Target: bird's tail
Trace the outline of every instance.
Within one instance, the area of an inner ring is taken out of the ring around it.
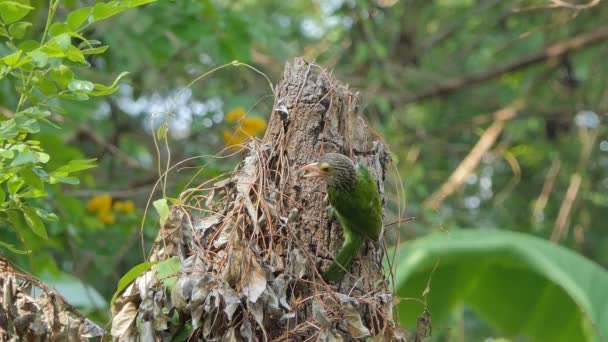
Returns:
[[[337,256],[323,275],[324,279],[329,282],[335,283],[339,281],[349,269],[358,250],[365,240],[365,238],[356,234],[345,232],[345,237],[344,242]]]

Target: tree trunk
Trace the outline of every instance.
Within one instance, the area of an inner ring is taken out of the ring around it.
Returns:
[[[251,141],[246,148],[246,157],[234,173],[222,181],[185,191],[180,198],[181,205],[174,205],[157,238],[150,260],[160,262],[141,275],[122,293],[113,306],[114,319],[111,333],[115,338],[129,340],[137,338],[163,340],[178,336],[199,340],[236,341],[341,341],[373,337],[379,341],[396,340],[392,311],[392,298],[381,272],[383,245],[369,241],[359,253],[348,274],[336,285],[325,283],[320,276],[342,244],[342,230],[338,224],[328,222],[326,215],[325,184],[318,180],[300,178],[299,169],[326,152],[340,152],[366,164],[376,179],[381,193],[384,198],[384,177],[389,156],[384,145],[372,136],[357,112],[357,97],[345,86],[334,80],[319,66],[297,59],[286,67],[284,78],[277,88],[274,109],[263,141]],[[169,270],[179,265],[179,272]]]

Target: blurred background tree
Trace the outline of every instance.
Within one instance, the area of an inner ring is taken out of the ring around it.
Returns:
[[[82,173],[80,185],[50,185],[45,201],[59,219],[47,224],[48,240],[26,231],[17,235],[2,223],[0,241],[33,251],[30,255],[19,255],[3,249],[1,253],[41,278],[74,287],[74,277],[84,283],[81,306],[105,323],[107,304],[121,275],[143,259],[157,231],[158,215],[145,211],[152,199],[177,196],[185,188],[233,168],[240,156],[235,146],[263,132],[274,98],[262,71],[273,83],[280,79],[284,63],[300,54],[325,66],[362,93],[364,115],[390,146],[398,173],[393,174],[386,222],[412,216],[416,219],[393,227],[386,233],[391,244],[432,233],[472,228],[523,232],[564,246],[607,268],[608,264],[608,235],[605,226],[608,197],[608,142],[606,121],[608,110],[608,25],[608,5],[604,1],[492,0],[397,1],[385,0],[280,1],[276,0],[242,1],[181,0],[156,2],[129,10],[85,28],[81,34],[110,48],[102,54],[85,56],[91,67],[76,70],[79,78],[110,85],[121,71],[129,71],[114,95],[80,102],[58,99],[52,104],[62,110],[50,116],[62,129],[44,125],[35,135],[57,166],[74,159],[97,158],[99,166]],[[465,308],[448,323],[433,327],[434,337],[473,340],[502,334]],[[24,39],[41,36],[49,8],[47,0],[17,1],[33,8],[24,19],[32,23]],[[0,78],[0,109],[6,121],[20,101],[15,81]],[[63,20],[74,10],[95,3],[87,0],[58,1],[56,17]],[[2,57],[11,54],[10,40],[0,36],[6,45],[0,46]]]

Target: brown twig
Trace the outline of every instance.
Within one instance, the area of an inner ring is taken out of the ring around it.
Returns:
[[[574,173],[571,177],[567,192],[565,197],[560,207],[559,212],[558,218],[556,220],[550,239],[552,242],[556,242],[562,239],[566,235],[567,231],[567,226],[571,210],[578,193],[581,184],[582,178],[579,173]]]
[[[538,52],[508,64],[499,66],[493,69],[477,73],[460,78],[454,79],[450,79],[440,84],[422,91],[420,93],[398,99],[401,104],[406,104],[438,96],[450,94],[460,90],[501,76],[505,74],[523,69],[551,58],[559,57],[571,52],[576,51],[608,39],[608,26],[603,26],[592,32],[584,33],[574,37],[566,41],[553,44]]]
[[[485,130],[480,139],[447,180],[440,188],[424,201],[423,206],[427,208],[438,209],[446,198],[458,189],[464,182],[466,178],[478,165],[483,155],[493,146],[504,127],[505,122],[516,116],[522,105],[523,104],[517,103],[499,110],[495,114],[495,120],[493,124]]]
[[[534,203],[532,216],[533,220],[537,222],[541,220],[543,216],[543,212],[545,208],[548,201],[549,196],[552,191],[560,169],[561,163],[559,159],[555,158],[553,160],[545,178],[545,179],[541,193],[538,197]]]

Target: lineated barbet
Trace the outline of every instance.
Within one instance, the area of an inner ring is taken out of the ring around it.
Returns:
[[[338,220],[343,229],[344,243],[334,261],[324,273],[323,276],[326,281],[333,282],[339,281],[350,267],[354,257],[366,238],[376,241],[380,238],[382,230],[382,209],[380,195],[375,181],[366,166],[360,163],[355,166],[352,160],[344,155],[336,153],[327,153],[321,157],[319,161],[305,166],[301,169],[305,172],[304,177],[321,177],[327,184],[327,194],[333,213]]]

